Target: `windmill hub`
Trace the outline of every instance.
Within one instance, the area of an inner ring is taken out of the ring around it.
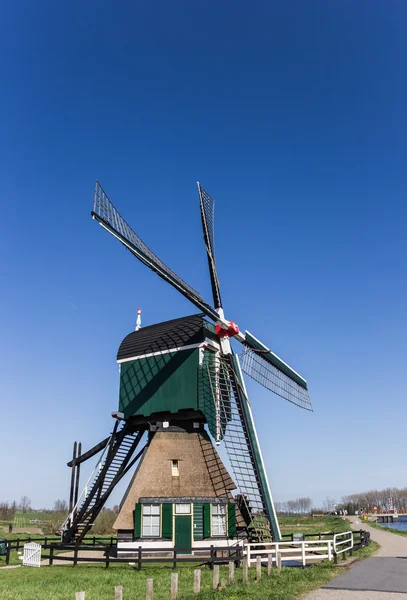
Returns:
[[[226,329],[222,328],[220,325],[216,325],[216,332],[219,338],[221,339],[225,337],[230,338],[235,336],[240,333],[240,331],[238,325],[232,321],[228,321],[228,328]]]

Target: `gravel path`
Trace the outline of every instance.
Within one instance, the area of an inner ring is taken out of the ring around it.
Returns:
[[[305,596],[303,600],[407,600],[407,538],[369,527],[365,522],[361,523],[356,517],[351,522],[354,528],[362,528],[370,531],[372,539],[379,543],[381,547],[377,553],[372,557],[355,564],[350,570],[343,573],[334,579],[325,586]]]

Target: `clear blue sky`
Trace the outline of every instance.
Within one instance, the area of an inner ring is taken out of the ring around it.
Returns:
[[[209,300],[210,288],[198,211],[197,180],[216,198],[216,249],[226,316],[257,335],[307,378],[316,412],[307,414],[253,384],[249,387],[258,430],[276,501],[307,494],[318,502],[369,488],[406,485],[406,268],[407,42],[405,32],[407,8],[405,1],[320,0],[281,2],[133,2],[20,0],[2,4],[0,24],[1,68],[0,120],[1,231],[0,296],[1,500],[28,495],[37,508],[68,496],[69,472],[66,465],[75,438],[89,447],[107,435],[118,400],[117,347],[134,325],[137,305],[142,307],[144,325],[196,312],[190,304],[137,261],[90,219],[94,181],[98,177],[116,205],[154,251]]]

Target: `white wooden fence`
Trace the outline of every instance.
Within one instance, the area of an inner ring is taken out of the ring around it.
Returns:
[[[277,565],[282,561],[299,562],[305,567],[306,565],[316,561],[327,560],[332,561],[335,555],[351,550],[353,547],[353,533],[350,531],[343,533],[334,535],[332,539],[319,540],[290,541],[267,543],[254,543],[245,545],[244,549],[244,553],[247,557],[249,566],[256,564],[256,558],[259,554],[265,561],[271,554],[271,560]]]
[[[33,542],[24,545],[23,566],[40,567],[41,559],[41,545]]]
[[[354,544],[353,541],[353,535],[352,531],[349,531],[341,533],[335,534],[333,539],[334,545],[334,551],[336,554],[340,554],[344,552],[348,551],[352,549]]]

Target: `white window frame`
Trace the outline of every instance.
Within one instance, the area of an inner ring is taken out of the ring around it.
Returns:
[[[173,459],[171,462],[172,477],[178,477],[179,475],[179,461],[178,459]]]
[[[217,504],[211,504],[211,537],[227,537],[227,504]]]
[[[175,515],[190,515],[192,514],[191,503],[176,503],[175,506]]]
[[[142,504],[142,514],[141,533],[141,537],[146,538],[160,538],[161,532],[161,504]],[[157,527],[158,523],[158,533],[152,533],[154,526],[155,530]],[[148,533],[145,533],[145,528],[149,530]],[[147,507],[149,508],[149,512],[145,512]],[[155,512],[150,512],[153,510]]]

